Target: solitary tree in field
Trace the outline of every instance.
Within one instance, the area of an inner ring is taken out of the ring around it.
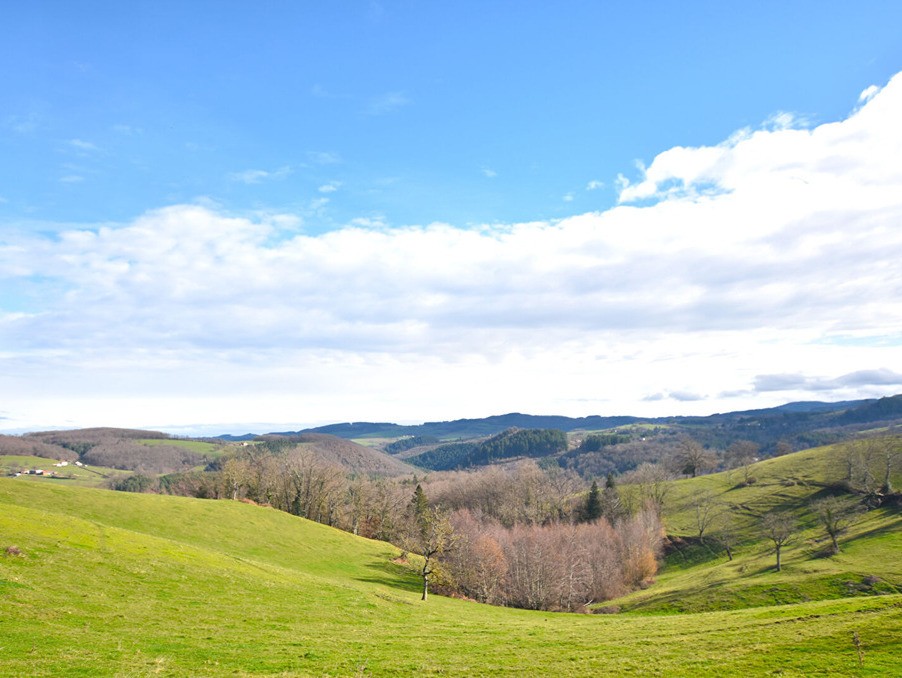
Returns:
[[[421,487],[418,483],[410,505],[409,525],[403,540],[403,547],[412,553],[420,555],[423,559],[421,574],[423,584],[421,600],[427,601],[430,577],[434,573],[439,558],[454,546],[456,538],[453,528],[446,513],[439,508],[430,506]]]
[[[746,440],[738,440],[729,446],[726,452],[727,459],[732,467],[742,467],[743,475],[743,484],[748,486],[751,482],[751,465],[757,461],[759,454],[759,446],[752,441]]]
[[[697,495],[693,501],[693,505],[698,538],[700,543],[704,543],[704,536],[715,520],[719,512],[719,507],[710,491],[706,491]]]
[[[724,548],[729,560],[733,561],[733,551],[738,541],[738,534],[734,518],[730,513],[724,512],[721,516],[718,527],[714,534],[714,539],[720,546]]]
[[[824,528],[831,540],[831,553],[835,555],[841,551],[837,539],[847,531],[859,513],[859,506],[853,501],[836,497],[827,497],[813,503],[812,508],[819,521]]]
[[[762,527],[765,535],[774,543],[776,558],[776,570],[781,572],[781,552],[783,547],[790,542],[795,535],[797,528],[796,520],[788,513],[780,513],[772,512],[764,515],[762,522]]]

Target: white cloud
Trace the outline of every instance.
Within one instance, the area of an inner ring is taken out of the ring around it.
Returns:
[[[318,191],[321,193],[332,193],[337,191],[341,186],[341,182],[335,181],[319,186]]]
[[[308,151],[307,156],[310,161],[316,164],[323,165],[327,165],[338,164],[342,162],[340,154],[330,151]]]
[[[176,206],[148,212],[131,223],[0,240],[0,275],[45,301],[40,313],[0,314],[0,390],[21,394],[11,423],[59,408],[87,421],[91,411],[115,412],[114,402],[152,418],[123,424],[236,421],[448,418],[510,411],[649,414],[706,413],[778,404],[788,399],[871,397],[898,390],[902,319],[902,165],[902,76],[895,78],[846,119],[808,129],[777,128],[743,131],[716,147],[673,148],[656,156],[635,184],[622,179],[620,206],[557,221],[496,225],[468,231],[443,224],[391,228],[383,219],[358,219],[342,229],[311,236],[286,230],[280,217],[235,217],[201,206]]]
[[[497,172],[492,169],[487,167],[483,167],[481,171],[483,175],[487,178],[492,179],[497,177]]]
[[[276,170],[272,171],[253,169],[232,173],[228,175],[231,181],[247,184],[257,184],[265,181],[284,178],[291,173],[291,168],[286,165]]]
[[[840,391],[844,389],[875,386],[889,386],[902,389],[902,374],[884,368],[871,370],[861,370],[831,378],[820,377],[796,373],[784,374],[771,374],[759,375],[755,380],[755,388],[759,391]]]
[[[871,85],[861,92],[858,99],[859,103],[866,103],[872,99],[880,90],[880,88],[874,85]]]
[[[575,199],[575,194],[573,192],[569,192],[563,196],[562,199],[565,202],[571,202]]]
[[[587,183],[586,190],[588,191],[592,191],[601,189],[605,187],[605,183],[601,181],[597,180],[592,180]]]
[[[75,139],[71,139],[68,143],[71,147],[80,151],[87,152],[95,152],[99,150],[99,149],[94,143],[82,140],[77,138]]]

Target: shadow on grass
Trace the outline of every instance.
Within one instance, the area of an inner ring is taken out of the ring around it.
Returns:
[[[371,572],[368,576],[357,577],[356,581],[377,584],[398,590],[416,593],[421,592],[422,582],[412,570],[402,565],[390,561],[372,560],[366,564],[367,570]]]

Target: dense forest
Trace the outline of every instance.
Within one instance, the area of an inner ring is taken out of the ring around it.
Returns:
[[[511,429],[481,442],[461,442],[442,445],[414,457],[408,458],[408,462],[423,468],[433,470],[450,470],[490,464],[494,462],[517,457],[542,457],[552,455],[567,449],[568,442],[566,433],[553,429],[533,429],[519,430]]]

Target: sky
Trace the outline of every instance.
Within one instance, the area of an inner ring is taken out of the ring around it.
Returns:
[[[902,2],[353,2],[37,2],[5,6],[0,37],[0,432],[99,425],[150,428],[186,435],[284,430],[344,421],[422,422],[518,412],[567,415],[703,415],[808,400],[831,401],[883,397],[902,389]]]

